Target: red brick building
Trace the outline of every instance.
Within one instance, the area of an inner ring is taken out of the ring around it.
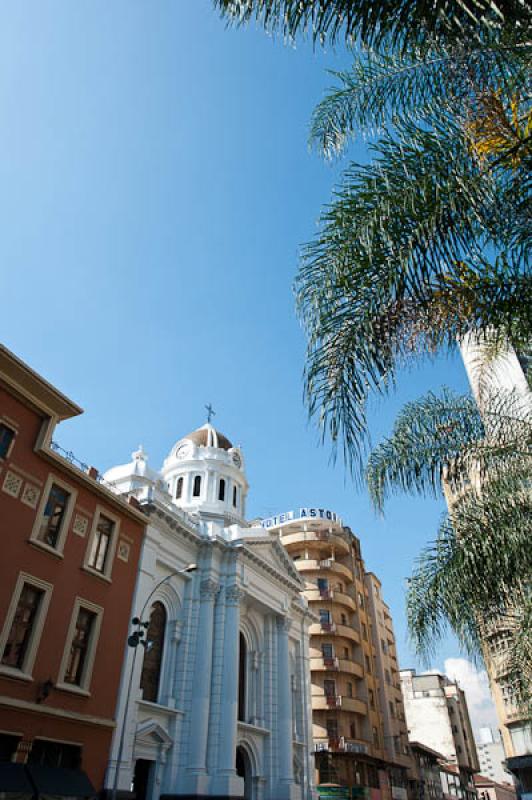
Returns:
[[[0,761],[27,764],[27,769],[48,767],[47,780],[62,768],[83,769],[97,791],[102,788],[114,729],[116,706],[139,558],[145,527],[143,513],[111,492],[99,480],[95,470],[79,468],[58,453],[51,442],[57,423],[80,414],[82,410],[5,348],[0,348]],[[5,773],[17,771],[5,766]]]

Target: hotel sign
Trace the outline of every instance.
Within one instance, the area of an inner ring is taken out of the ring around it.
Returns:
[[[314,519],[319,519],[336,523],[342,524],[341,518],[334,512],[328,509],[320,508],[300,507],[299,509],[291,510],[275,516],[264,519],[261,523],[263,528],[269,528],[283,525],[293,521],[300,520],[306,521]]]

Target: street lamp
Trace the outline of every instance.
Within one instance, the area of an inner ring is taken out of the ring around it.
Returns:
[[[139,616],[133,617],[132,624],[137,627],[128,637],[127,642],[128,646],[134,649],[125,703],[115,770],[111,800],[116,800],[118,787],[119,771],[122,759],[125,736],[125,731],[136,658],[138,645],[147,646],[147,640],[144,638],[145,632],[149,625],[149,621],[143,621],[144,614],[152,597],[162,584],[174,577],[178,575],[192,572],[197,570],[197,564],[191,563],[185,567],[171,573],[157,583],[148,596],[143,606]]]

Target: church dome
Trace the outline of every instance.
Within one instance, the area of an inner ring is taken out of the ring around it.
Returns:
[[[183,437],[182,440],[188,440],[198,446],[214,447],[220,449],[229,450],[234,447],[227,437],[213,427],[210,423],[206,423],[206,424]]]

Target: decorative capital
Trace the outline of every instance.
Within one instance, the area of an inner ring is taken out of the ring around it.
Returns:
[[[220,585],[211,579],[206,579],[201,581],[200,586],[200,597],[203,599],[207,598],[214,599],[217,595],[220,590]]]
[[[237,585],[231,585],[226,587],[225,588],[225,594],[226,602],[233,604],[238,604],[245,594],[244,590]]]
[[[290,631],[292,624],[292,620],[288,617],[277,616],[276,621],[277,628],[279,632],[284,632],[288,633]]]

